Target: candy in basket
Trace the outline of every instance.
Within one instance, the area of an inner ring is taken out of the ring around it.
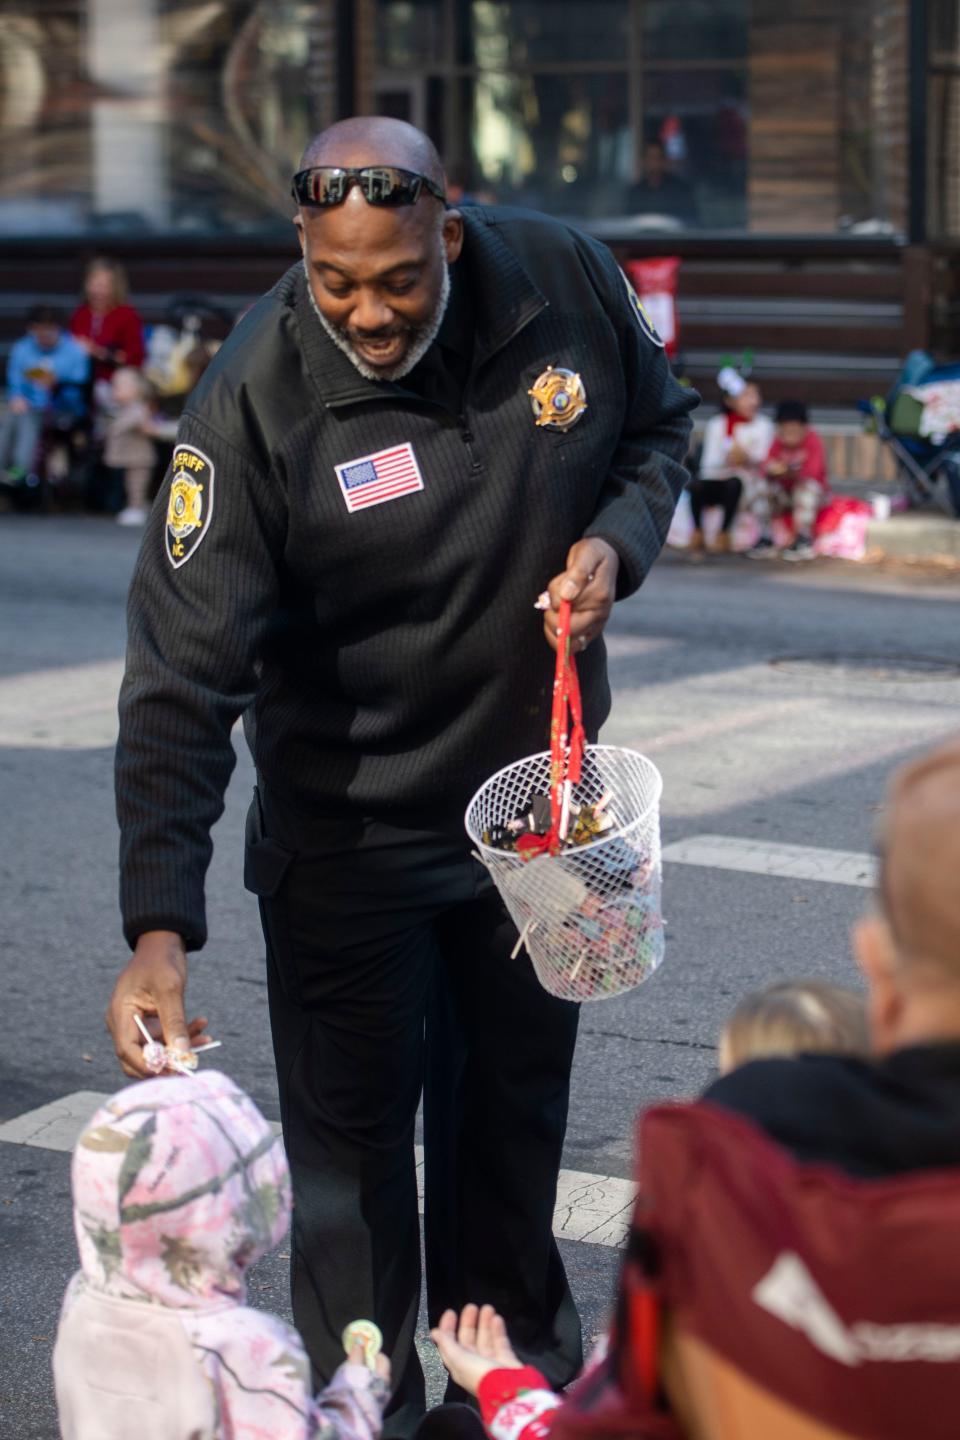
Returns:
[[[560,998],[581,1001],[600,999],[632,989],[653,973],[663,959],[664,935],[660,906],[661,878],[659,804],[662,782],[656,767],[643,755],[616,746],[585,746],[576,669],[569,645],[569,603],[561,605],[550,751],[527,757],[497,772],[474,796],[466,812],[466,828],[525,943],[542,986]]]

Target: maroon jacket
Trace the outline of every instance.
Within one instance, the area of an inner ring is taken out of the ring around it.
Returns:
[[[677,1325],[758,1386],[822,1424],[863,1440],[898,1440],[922,1432],[926,1440],[953,1440],[957,1433],[956,1401],[960,1390],[960,1170],[956,1165],[870,1179],[851,1176],[832,1165],[798,1161],[748,1120],[707,1102],[653,1108],[642,1121],[641,1176],[635,1231],[646,1235],[656,1257],[653,1289]]]
[[[682,1440],[659,1386],[658,1311],[668,1312],[675,1331],[690,1337],[748,1384],[831,1430],[859,1440],[956,1440],[957,1402],[960,1386],[960,1167],[952,1164],[867,1179],[845,1173],[835,1165],[798,1160],[743,1116],[705,1101],[655,1107],[642,1120],[640,1194],[625,1259],[607,1359],[576,1381],[558,1408],[541,1377],[529,1369],[496,1371],[485,1379],[479,1394],[490,1435],[502,1440]]]

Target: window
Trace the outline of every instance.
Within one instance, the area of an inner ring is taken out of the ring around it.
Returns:
[[[438,143],[452,178],[452,193],[536,206],[556,214],[599,221],[632,217],[629,223],[720,227],[745,224],[746,90],[746,0],[474,0],[378,0],[376,53],[382,57],[373,107],[427,128]]]
[[[930,129],[934,170],[931,199],[940,231],[960,234],[960,53],[958,0],[820,0],[814,7],[776,0],[362,0],[21,0],[7,0],[0,17],[0,232],[7,236],[283,234],[290,220],[289,176],[308,138],[338,116],[338,85],[358,92],[360,107],[404,118],[433,135],[447,164],[452,194],[530,205],[589,222],[608,238],[683,229],[711,232],[903,233],[907,190],[907,33],[910,4],[929,4],[932,52]],[[358,72],[344,81],[337,38],[349,38]]]
[[[449,169],[453,193],[537,206],[556,214],[590,220],[598,232],[627,238],[654,230],[891,233],[903,231],[906,199],[907,0],[827,0],[813,8],[776,0],[404,0],[376,0],[378,75],[372,107],[410,120],[433,134]]]
[[[960,239],[960,7],[955,0],[931,0],[928,12],[929,38],[928,132],[929,140],[929,224],[932,236],[943,239]]]
[[[213,0],[200,5],[189,0],[96,0],[14,2],[0,15],[0,230],[7,235],[259,232],[283,228],[292,210],[287,193],[292,164],[311,134],[334,118],[332,6],[297,0],[269,0],[252,5]]]

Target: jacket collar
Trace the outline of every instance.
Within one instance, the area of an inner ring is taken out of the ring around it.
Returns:
[[[464,206],[464,257],[468,262],[477,320],[474,365],[475,370],[507,344],[549,304],[481,206]],[[294,301],[304,354],[324,405],[330,408],[380,400],[414,398],[401,382],[368,381],[330,339],[312,308],[304,268],[299,264],[295,278]]]

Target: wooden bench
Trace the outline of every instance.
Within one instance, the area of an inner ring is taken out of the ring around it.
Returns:
[[[888,240],[804,239],[676,234],[625,239],[603,233],[621,261],[657,254],[680,255],[679,303],[681,364],[709,404],[719,397],[713,380],[724,356],[754,349],[754,373],[768,405],[792,396],[813,405],[850,410],[861,399],[887,391],[907,350],[930,343],[930,256]],[[292,235],[290,242],[243,239],[111,240],[108,249],[127,268],[132,298],[147,324],[165,321],[171,297],[185,292],[205,296],[235,315],[274,283],[297,255]],[[0,247],[0,356],[23,331],[27,309],[37,301],[53,301],[68,314],[78,300],[84,257],[64,241],[6,242]]]
[[[234,239],[177,241],[111,241],[102,248],[124,265],[128,276],[131,299],[146,324],[169,323],[169,304],[174,297],[188,294],[209,300],[234,318],[273,285],[298,255],[292,235],[290,243],[241,241]],[[0,353],[5,357],[12,342],[23,333],[28,310],[35,303],[52,303],[63,311],[65,321],[79,302],[85,257],[61,242],[27,243],[6,242],[0,248]],[[204,332],[212,336],[227,332],[230,322],[209,321]]]
[[[678,304],[681,361],[686,372],[708,400],[719,398],[713,379],[725,356],[754,351],[753,375],[762,388],[766,403],[797,397],[814,406],[853,407],[860,400],[888,390],[908,350],[930,344],[931,270],[929,254],[885,238],[873,239],[703,236],[690,232],[622,239],[608,232],[603,235],[621,261],[674,253],[681,258]]]

